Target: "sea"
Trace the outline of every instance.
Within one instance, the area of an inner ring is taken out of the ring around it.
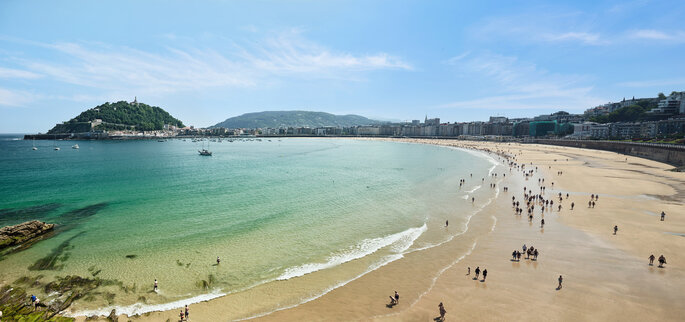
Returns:
[[[102,289],[72,304],[69,315],[106,315],[115,307],[118,313],[135,314],[170,309],[222,296],[230,296],[278,285],[282,299],[271,307],[254,307],[251,314],[265,314],[282,306],[306,302],[393,261],[401,260],[404,254],[440,245],[467,231],[469,219],[483,208],[473,206],[471,197],[480,205],[493,199],[497,191],[485,188],[481,178],[487,178],[498,163],[493,158],[480,152],[420,144],[333,138],[246,138],[216,141],[183,139],[111,141],[23,141],[20,135],[1,135],[0,140],[0,227],[35,219],[58,225],[54,235],[22,251],[0,257],[0,280],[9,284],[23,277],[38,278],[44,284],[70,275],[108,281]],[[57,294],[42,294],[35,288],[45,304]],[[198,150],[204,147],[214,152],[212,156],[200,156]],[[445,220],[454,229],[444,230]],[[466,179],[466,184],[460,188],[459,179]],[[160,288],[153,290],[155,279]]]

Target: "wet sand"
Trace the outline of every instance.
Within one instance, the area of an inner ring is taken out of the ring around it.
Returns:
[[[539,168],[527,181],[518,170],[498,170],[498,178],[485,178],[486,184],[499,181],[499,188],[510,187],[508,192],[500,191],[499,197],[471,219],[466,233],[441,246],[408,254],[403,259],[393,262],[309,302],[255,318],[270,321],[348,321],[352,320],[431,321],[438,317],[438,303],[443,302],[447,311],[446,320],[531,320],[535,321],[616,320],[642,321],[647,320],[677,321],[685,315],[685,240],[682,235],[685,231],[685,173],[670,172],[670,165],[609,152],[552,146],[442,140],[422,140],[402,139],[413,143],[447,145],[516,154],[516,162],[526,164],[526,169]],[[267,290],[257,297],[236,299],[230,296],[191,305],[191,321],[225,321],[234,319],[241,304],[272,300]],[[553,211],[546,211],[543,218],[536,204],[532,224],[525,215],[515,215],[511,204],[512,196],[522,202],[524,185],[535,193],[540,192],[539,178],[545,178],[545,198],[555,200]],[[511,252],[525,244],[540,249],[539,260],[511,261]],[[135,321],[178,321],[178,309],[130,318]],[[647,257],[651,254],[666,256],[668,264],[663,268],[649,266]],[[472,280],[476,266],[489,272],[486,282]],[[401,296],[399,304],[392,307],[386,306],[395,289]],[[599,194],[595,208],[588,208],[589,194]],[[558,192],[563,194],[562,210],[557,212]],[[564,276],[563,288],[557,291],[557,277]],[[666,220],[660,221],[658,215],[662,210],[667,213]],[[540,228],[540,218],[546,219],[544,229]],[[620,227],[618,233],[613,235],[613,225]],[[467,267],[471,267],[471,275],[466,277]],[[569,209],[571,201],[575,203],[574,211]],[[279,293],[276,289],[272,295],[276,299]]]

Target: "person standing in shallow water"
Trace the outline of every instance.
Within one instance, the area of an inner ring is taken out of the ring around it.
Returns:
[[[613,229],[614,233],[614,235],[616,235],[618,230],[618,228],[616,224]]]
[[[649,259],[649,265],[652,266],[655,259],[655,256],[652,254],[651,254],[648,259]]]
[[[158,290],[158,282],[155,278],[154,282],[154,286],[153,290],[156,291]]]
[[[487,276],[487,269],[484,269],[483,272],[483,280],[481,281],[485,281]]]
[[[563,278],[561,274],[558,279],[558,288],[556,289],[560,290],[562,287]]]
[[[448,227],[449,222],[447,221],[449,220],[446,220],[445,225],[445,227]]]
[[[480,273],[480,269],[478,266],[475,271],[475,279],[477,280],[479,277]]]
[[[399,303],[399,299],[400,297],[397,291],[394,292],[395,303]]]
[[[664,221],[665,219],[665,212],[663,211],[661,212],[660,221]]]

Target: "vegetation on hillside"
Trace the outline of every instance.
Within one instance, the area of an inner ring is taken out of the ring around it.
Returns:
[[[298,111],[264,111],[266,112],[249,113],[230,118],[213,126],[213,127],[234,128],[270,128],[293,127],[308,127],[312,128],[319,127],[348,127],[362,125],[369,125],[381,123],[378,121],[369,119],[365,117],[357,115],[338,115],[322,112]]]
[[[657,101],[645,99],[637,102],[636,104],[618,109],[606,115],[597,116],[590,118],[590,121],[599,123],[622,122],[629,122],[644,121],[652,118],[646,112],[656,107],[657,107]]]
[[[145,131],[162,130],[165,124],[172,125],[178,127],[184,127],[183,123],[179,120],[173,117],[162,108],[141,103],[131,103],[124,101],[120,101],[115,103],[106,103],[87,110],[83,112],[76,117],[66,122],[57,125],[47,133],[49,134],[60,133],[73,133],[86,132],[90,131],[90,122],[99,119],[104,123],[97,126],[94,130],[119,130],[132,129]]]

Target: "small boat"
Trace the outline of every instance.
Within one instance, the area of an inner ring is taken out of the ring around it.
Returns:
[[[54,147],[55,152],[56,151],[59,151],[61,149],[58,147]]]
[[[80,148],[78,144],[76,144],[72,146],[72,149],[79,149]]]
[[[212,152],[205,149],[201,149],[203,150],[198,150],[199,154],[202,156],[212,156]]]
[[[34,150],[34,151],[38,149],[35,145],[35,137],[32,142],[33,142],[32,150]]]

